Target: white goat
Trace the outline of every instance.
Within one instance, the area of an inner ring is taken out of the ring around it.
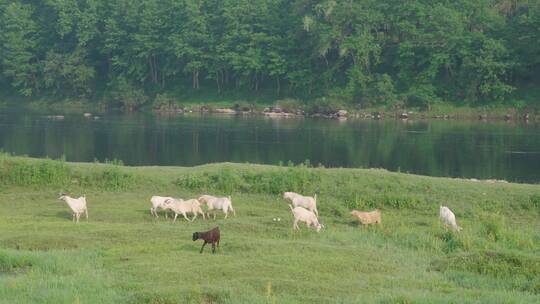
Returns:
[[[324,225],[320,224],[317,217],[314,212],[311,211],[299,206],[300,207],[294,207],[294,209],[292,205],[289,205],[293,214],[294,218],[293,229],[299,230],[298,222],[300,221],[306,223],[307,227],[313,226],[316,230],[318,233],[322,227],[324,229]]]
[[[454,213],[447,207],[445,206],[440,206],[440,220],[445,224],[450,226],[455,230],[459,232],[462,228],[457,225]]]
[[[164,206],[169,209],[173,211],[175,214],[173,222],[175,222],[177,218],[178,214],[182,214],[187,221],[193,222],[196,218],[198,214],[202,214],[204,220],[205,216],[199,201],[195,199],[184,200],[180,199],[172,199],[168,199],[164,202]],[[187,217],[187,213],[193,213],[194,215],[191,220]]]
[[[313,212],[318,216],[320,216],[319,215],[316,204],[317,197],[316,193],[314,197],[300,195],[300,194],[293,192],[284,192],[284,196],[283,194],[284,199],[287,199],[291,201],[293,206],[296,207],[300,206],[305,208]]]
[[[150,200],[152,206],[150,209],[151,214],[157,218],[158,217],[157,210],[159,208],[165,211],[165,216],[167,219],[167,211],[169,208],[164,204],[166,200],[170,199],[174,199],[172,197],[152,196]]]
[[[85,213],[87,221],[88,221],[88,213],[86,199],[84,195],[76,199],[60,192],[58,200],[59,199],[64,201],[68,204],[71,209],[73,213],[73,221],[79,222],[80,217],[82,213]]]
[[[228,216],[229,210],[233,212],[234,216],[236,216],[235,210],[233,209],[231,196],[225,197],[216,197],[209,195],[202,195],[197,199],[203,203],[206,203],[208,210],[207,216],[210,217],[210,210],[222,210],[225,215],[225,220]],[[216,213],[214,212],[213,218],[216,219]]]

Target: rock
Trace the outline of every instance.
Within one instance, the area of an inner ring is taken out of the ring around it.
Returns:
[[[487,119],[487,115],[480,114],[478,117],[479,120],[486,120]]]
[[[273,107],[272,110],[272,112],[277,113],[282,113],[283,111],[283,109],[279,107]]]
[[[379,112],[374,112],[372,115],[373,118],[376,119],[381,119],[383,118],[383,114]]]
[[[529,120],[529,116],[530,118],[529,113],[525,113],[523,116],[524,121],[525,120]]]
[[[509,114],[505,114],[504,117],[505,120],[511,120],[512,116]]]
[[[65,116],[63,115],[50,115],[46,117],[48,118],[46,119],[53,120],[64,120]]]
[[[84,117],[88,117],[87,118],[92,116],[92,114],[87,112],[83,114]]]
[[[404,119],[408,119],[409,115],[408,117],[408,113],[404,112],[400,114],[399,117],[399,118]]]
[[[268,112],[264,112],[263,115],[268,117],[275,118],[282,118],[295,117],[298,115],[291,113],[282,113]]]
[[[263,113],[271,112],[271,109],[267,107],[266,106],[263,110]]]
[[[346,110],[340,110],[336,112],[337,117],[347,117],[348,113]]]
[[[217,108],[219,109],[215,109],[214,112],[224,114],[236,114],[236,111],[232,109],[224,108]]]
[[[101,118],[98,116],[94,116],[93,118],[94,120],[98,120]]]

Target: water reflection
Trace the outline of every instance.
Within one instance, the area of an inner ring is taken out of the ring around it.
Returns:
[[[3,112],[0,116],[0,149],[22,155],[57,158],[63,155],[70,161],[88,161],[110,159],[120,159],[130,165],[192,165],[225,161],[275,164],[290,161],[297,163],[309,159],[312,164],[321,164],[331,167],[377,167],[435,176],[447,176],[506,179],[513,181],[540,182],[540,126],[535,124],[525,124],[443,121],[355,120],[344,121],[317,119],[272,119],[263,117],[186,115],[182,116],[162,116],[149,113],[121,114],[108,114],[97,120],[85,118],[80,114],[66,115],[64,120],[48,120],[45,113]]]

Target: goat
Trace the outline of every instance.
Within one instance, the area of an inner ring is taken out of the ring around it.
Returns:
[[[200,253],[202,253],[204,248],[207,243],[211,243],[212,245],[212,252],[214,255],[216,248],[216,243],[219,250],[220,234],[220,232],[219,227],[216,227],[206,232],[197,232],[193,233],[193,238],[192,236],[193,241],[200,239],[204,240],[204,242],[201,248]]]
[[[441,221],[445,224],[451,226],[454,230],[459,231],[463,229],[457,225],[454,213],[447,207],[445,206],[440,206],[440,212],[439,216]]]
[[[355,210],[351,211],[351,213],[350,214],[358,218],[358,219],[362,225],[366,225],[374,223],[379,224],[381,224],[381,213],[379,209],[369,212],[364,212]]]
[[[206,203],[208,210],[207,216],[210,217],[210,210],[222,210],[225,215],[225,220],[228,216],[229,210],[233,212],[234,216],[236,216],[235,210],[233,209],[231,196],[225,197],[216,197],[209,195],[202,195],[197,199],[203,203]],[[214,212],[213,218],[216,219],[216,213]]]
[[[186,220],[192,222],[196,218],[198,213],[202,214],[204,220],[205,216],[201,208],[198,200],[194,199],[187,200],[177,199],[167,199],[164,203],[165,207],[173,211],[175,214],[173,222],[175,222],[177,218],[178,214],[182,214]],[[188,217],[187,217],[187,213],[194,213],[193,217],[190,221]]]
[[[316,230],[318,232],[320,232],[320,228],[324,228],[324,225],[320,224],[317,217],[314,212],[313,212],[302,207],[294,207],[293,209],[293,206],[289,204],[289,206],[293,214],[294,218],[293,229],[299,230],[298,222],[300,221],[306,223],[307,227],[313,226]]]
[[[284,192],[283,198],[291,201],[293,206],[296,207],[300,206],[311,211],[315,213],[318,218],[319,214],[316,205],[317,196],[315,193],[314,197],[300,195],[300,194],[293,192]]]
[[[76,218],[76,222],[79,223],[79,220],[82,213],[85,213],[87,221],[88,221],[88,213],[86,199],[84,195],[76,199],[69,196],[63,193],[60,193],[58,199],[64,201],[68,204],[71,209],[73,213],[73,220],[74,222]]]
[[[173,199],[172,197],[152,196],[150,200],[152,206],[150,209],[151,214],[157,218],[158,217],[157,210],[159,208],[163,209],[165,212],[165,217],[168,218],[167,214],[167,210],[170,209],[164,205],[165,201],[169,199]]]

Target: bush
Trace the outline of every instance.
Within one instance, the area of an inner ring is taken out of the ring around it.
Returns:
[[[120,190],[134,187],[137,182],[137,180],[133,174],[124,172],[119,169],[123,162],[117,160],[111,161],[107,161],[107,166],[103,167],[96,167],[94,170],[79,172],[72,169],[62,160],[43,160],[35,161],[11,159],[0,157],[0,183],[6,185],[29,186],[52,186],[62,188],[70,187],[74,185],[78,185],[86,187],[96,187],[106,190]]]
[[[299,110],[303,110],[304,105],[303,104],[300,100],[289,98],[285,99],[279,100],[276,102],[276,106],[282,109],[284,112],[289,113],[294,113],[298,111]]]
[[[450,253],[455,251],[459,249],[464,249],[464,245],[460,238],[458,234],[452,231],[447,231],[439,235],[439,237],[444,243],[443,247],[443,251],[446,253]]]
[[[539,211],[540,211],[540,195],[538,194],[534,194],[529,197],[527,207],[528,211],[530,209],[535,209]]]
[[[327,98],[323,97],[315,100],[313,102],[306,104],[306,112],[310,114],[314,114],[318,113],[322,114],[326,114],[326,115],[335,113],[341,109],[347,108],[344,102],[340,100],[332,98]]]
[[[433,268],[438,271],[455,270],[463,271],[503,278],[507,276],[515,277],[521,275],[530,279],[537,278],[540,274],[540,257],[534,257],[514,253],[491,251],[480,251],[482,252],[462,253],[448,256],[443,259],[432,262]]]
[[[504,235],[504,227],[505,221],[504,217],[498,214],[489,214],[483,218],[482,222],[483,232],[486,238],[491,241],[496,242],[502,239]]]
[[[174,183],[180,187],[193,190],[217,190],[226,193],[240,192],[245,193],[280,194],[286,191],[293,191],[303,193],[316,192],[319,183],[321,179],[319,172],[312,168],[311,169],[308,163],[297,166],[291,166],[274,171],[257,172],[249,171],[236,171],[229,168],[222,169],[215,173],[190,174],[185,176],[179,177]]]
[[[38,185],[59,185],[68,183],[72,173],[70,169],[63,161],[43,160],[37,162],[4,160],[0,162],[0,182],[3,184],[19,185],[23,186]]]

